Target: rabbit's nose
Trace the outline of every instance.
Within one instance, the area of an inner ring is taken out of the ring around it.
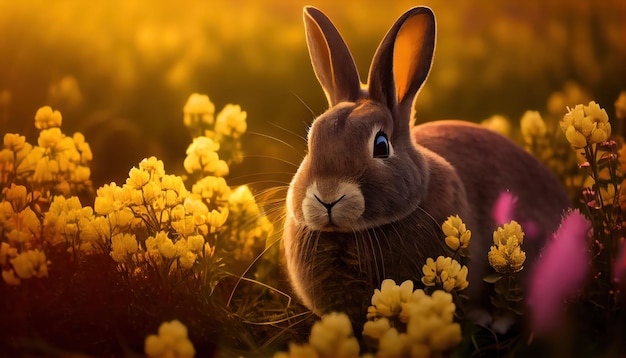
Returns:
[[[345,197],[345,194],[340,197],[336,200],[332,202],[328,203],[327,203],[322,200],[316,195],[314,194],[315,199],[326,208],[328,216],[329,216],[330,218],[331,214],[332,207]]]

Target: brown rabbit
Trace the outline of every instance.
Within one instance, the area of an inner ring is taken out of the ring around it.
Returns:
[[[537,160],[505,137],[477,125],[456,121],[441,121],[412,127],[411,112],[415,97],[429,73],[435,48],[435,17],[428,7],[416,7],[403,14],[391,28],[379,46],[371,65],[367,86],[362,85],[352,57],[340,34],[324,14],[313,7],[305,7],[304,16],[307,42],[313,67],[327,97],[330,108],[313,122],[308,135],[308,151],[290,185],[287,198],[287,216],[284,231],[284,245],[287,267],[293,288],[307,306],[318,315],[335,310],[348,313],[358,327],[364,320],[371,295],[386,277],[400,282],[409,279],[419,283],[426,258],[452,254],[444,242],[440,226],[449,215],[459,214],[473,233],[470,251],[468,297],[477,306],[490,300],[482,279],[489,271],[487,256],[496,224],[491,212],[499,194],[509,191],[518,198],[514,218],[532,224],[534,235],[528,235],[523,247],[527,253],[527,267],[536,257],[546,236],[556,229],[569,202],[566,192],[553,175]]]

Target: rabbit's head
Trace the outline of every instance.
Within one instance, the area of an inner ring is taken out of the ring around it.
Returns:
[[[353,59],[343,39],[327,17],[316,8],[306,7],[304,13],[307,43],[315,73],[325,92],[330,108],[313,122],[308,135],[308,152],[292,182],[288,195],[288,211],[293,220],[311,230],[349,232],[375,227],[396,221],[415,211],[425,194],[429,178],[428,169],[422,155],[415,150],[410,137],[410,113],[415,96],[430,70],[435,44],[435,20],[431,10],[423,7],[413,8],[398,19],[379,46],[371,66],[367,86],[362,85]]]

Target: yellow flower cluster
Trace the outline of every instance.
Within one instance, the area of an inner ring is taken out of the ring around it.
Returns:
[[[453,302],[451,294],[440,290],[434,291],[430,297],[421,289],[413,291],[413,281],[406,281],[399,286],[392,280],[388,279],[383,281],[380,290],[376,290],[372,298],[372,305],[368,310],[368,320],[364,326],[363,335],[378,343],[378,356],[383,357],[430,357],[440,355],[451,350],[462,340],[460,324],[454,322],[454,314],[456,307]],[[405,333],[402,327],[406,327]],[[404,326],[396,322],[401,322]]]
[[[26,143],[24,137],[14,134],[6,134],[4,140],[4,148],[0,154],[0,165],[4,180],[22,180],[29,184],[33,189],[41,192],[44,197],[48,198],[56,194],[68,195],[90,185],[90,174],[89,164],[92,159],[92,153],[89,145],[81,133],[76,133],[71,137],[66,136],[60,129],[62,118],[60,112],[52,110],[48,105],[39,109],[35,116],[35,125],[40,131],[36,147]]]
[[[254,248],[258,247],[259,243],[263,243],[273,233],[273,225],[258,205],[249,187],[244,185],[233,190],[228,200],[229,210],[229,216],[225,226],[232,228],[238,229],[225,232],[225,242],[224,249],[228,251],[235,260],[249,262],[255,253]]]
[[[523,115],[520,121],[520,128],[522,136],[527,147],[532,147],[534,143],[537,139],[543,138],[547,133],[547,128],[546,124],[541,115],[538,111],[526,111]]]
[[[145,272],[142,268],[147,265],[156,265],[167,275],[175,273],[179,270],[193,270],[195,275],[214,283],[215,279],[206,270],[212,271],[231,260],[249,262],[253,257],[255,250],[272,232],[273,226],[262,212],[247,185],[231,189],[223,177],[229,170],[227,162],[220,159],[218,153],[222,144],[217,138],[239,137],[245,130],[245,115],[241,116],[238,106],[228,107],[214,118],[214,106],[206,95],[193,94],[183,109],[185,125],[201,134],[212,134],[196,136],[187,151],[184,166],[188,173],[197,175],[192,182],[191,191],[187,189],[181,176],[166,174],[163,162],[154,157],[142,160],[137,167],[132,168],[126,181],[122,187],[113,182],[98,189],[94,205],[93,225],[101,240],[109,248],[111,256],[121,269],[136,273]],[[227,133],[219,137],[214,132],[220,128]]]
[[[368,320],[380,318],[392,318],[396,316],[399,316],[403,308],[402,306],[409,301],[413,293],[413,282],[409,280],[405,281],[400,286],[396,285],[395,281],[391,279],[384,279],[381,285],[381,289],[375,289],[371,301],[371,305],[368,309],[367,316]]]
[[[461,218],[457,215],[455,216],[450,216],[442,225],[442,230],[446,236],[445,241],[448,247],[455,251],[460,250],[467,250],[470,242],[471,236],[471,231],[467,229]]]
[[[306,357],[331,358],[331,357],[354,358],[359,357],[359,343],[354,335],[351,323],[347,315],[340,313],[333,312],[325,316],[312,327],[308,343],[300,344],[290,343],[288,352],[280,352],[275,354],[273,358]]]
[[[47,212],[45,213],[43,223],[46,240],[53,245],[65,244],[70,251],[76,255],[81,252],[84,253],[92,253],[101,248],[103,242],[101,238],[101,234],[98,229],[98,221],[95,220],[93,208],[88,206],[83,207],[77,197],[66,198],[62,196],[56,196],[53,200]]]
[[[192,93],[183,107],[183,121],[185,126],[190,129],[195,128],[199,129],[214,125],[214,121],[215,105],[210,101],[209,96],[196,93]]]
[[[217,116],[215,126],[215,131],[219,139],[227,137],[231,137],[234,139],[238,139],[247,131],[247,113],[241,110],[240,105],[227,104]]]
[[[607,141],[611,135],[611,125],[606,111],[595,102],[591,101],[587,107],[581,104],[577,105],[566,114],[564,116],[560,123],[560,126],[571,145],[574,149],[580,149],[590,145],[601,143]]]
[[[202,176],[207,175],[212,175],[220,177],[228,175],[229,171],[228,164],[223,160],[219,159],[218,151],[220,148],[220,144],[209,137],[201,136],[193,139],[186,152],[187,156],[184,160],[184,166],[186,171],[190,174],[197,172],[201,173]]]
[[[426,263],[423,267],[423,272],[422,283],[427,286],[445,290],[447,292],[457,291],[465,289],[469,284],[467,280],[468,269],[467,266],[461,266],[459,262],[449,257],[440,256],[435,260],[428,258]]]
[[[188,337],[187,327],[178,320],[174,320],[169,322],[163,322],[159,327],[157,335],[148,335],[145,340],[144,351],[147,357],[152,358],[191,358],[195,356],[195,349]]]
[[[80,243],[76,240],[80,233],[90,240],[96,237],[92,224],[93,214],[90,207],[83,209],[76,197],[66,199],[60,195],[69,196],[91,187],[89,163],[92,159],[91,150],[82,133],[76,133],[70,138],[61,132],[62,114],[48,106],[43,106],[36,112],[34,120],[35,127],[40,130],[36,147],[26,142],[26,138],[18,134],[6,133],[3,138],[3,147],[0,151],[0,185],[3,189],[0,204],[0,222],[2,226],[2,235],[0,239],[2,250],[0,261],[4,281],[10,284],[19,284],[21,279],[27,279],[33,277],[46,277],[48,273],[48,263],[44,250],[44,238],[49,244],[66,243],[70,247]],[[41,207],[49,207],[48,212],[41,212]]]
[[[61,127],[62,121],[62,117],[61,113],[57,110],[52,110],[51,106],[45,106],[40,108],[39,108],[35,115],[35,127],[41,130],[50,128]]]
[[[526,253],[520,249],[523,242],[524,234],[520,225],[516,221],[513,221],[500,227],[493,233],[493,238],[494,244],[491,248],[488,254],[488,259],[490,264],[498,273],[507,274],[521,271],[526,258]]]
[[[215,116],[215,106],[211,101],[208,96],[195,93],[188,98],[184,108],[184,123],[195,139],[187,150],[187,157],[185,161],[185,169],[191,174],[198,171],[203,175],[224,176],[228,174],[228,164],[239,163],[243,160],[243,153],[240,139],[247,129],[247,113],[238,105],[228,104]]]
[[[47,277],[48,272],[47,262],[45,254],[41,249],[42,245],[42,224],[37,214],[31,207],[33,200],[33,193],[28,193],[26,187],[12,183],[10,187],[3,189],[0,204],[0,223],[3,235],[0,239],[0,264],[3,280],[8,284],[17,285],[23,279]]]
[[[2,277],[5,283],[12,285],[19,285],[22,279],[28,279],[34,277],[40,278],[48,276],[48,263],[46,259],[45,253],[38,249],[23,251],[19,254],[16,248],[12,248],[9,244],[2,242],[0,245],[0,265],[2,265]],[[7,269],[6,268],[10,264],[11,268]]]
[[[229,190],[223,178],[207,177],[194,186],[194,193],[188,192],[181,177],[165,173],[163,162],[154,157],[150,157],[141,161],[138,166],[131,169],[125,184],[121,188],[114,183],[99,188],[94,206],[96,214],[104,218],[98,231],[104,234],[104,240],[111,243],[111,257],[119,264],[150,262],[159,264],[163,263],[186,269],[191,269],[198,257],[211,256],[215,248],[205,241],[205,236],[212,233],[225,223],[228,213],[228,207],[222,203],[210,210],[207,204],[216,201],[215,196],[220,197]],[[148,238],[140,244],[134,232],[147,230]]]

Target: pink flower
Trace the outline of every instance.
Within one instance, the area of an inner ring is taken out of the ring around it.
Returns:
[[[559,228],[552,238],[547,242],[530,278],[528,301],[530,308],[532,326],[535,332],[542,333],[553,331],[563,323],[563,306],[566,299],[576,293],[582,286],[589,273],[591,260],[586,244],[586,240],[590,232],[591,224],[578,210],[568,212],[563,219]]]
[[[492,216],[494,219],[497,226],[501,226],[513,220],[519,222],[522,227],[527,238],[531,240],[536,239],[541,237],[540,230],[534,222],[529,220],[522,220],[524,219],[515,213],[516,206],[519,198],[509,191],[505,191],[501,192],[493,206],[492,212]]]
[[[501,193],[495,203],[493,208],[492,215],[495,221],[497,226],[501,226],[509,222],[514,219],[514,212],[515,206],[517,202],[517,198],[511,192],[507,191]]]

